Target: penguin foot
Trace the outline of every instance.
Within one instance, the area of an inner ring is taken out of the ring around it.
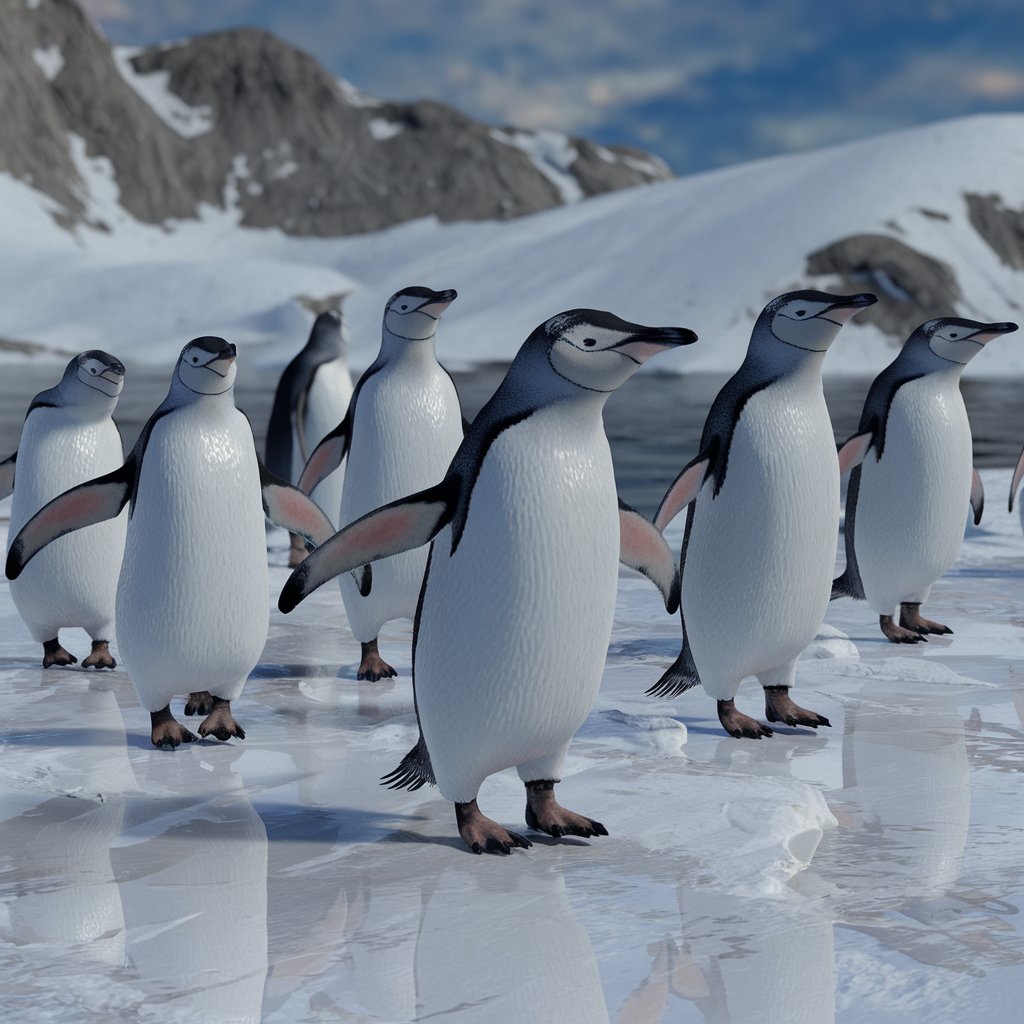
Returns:
[[[174,749],[183,743],[189,743],[195,741],[197,737],[173,718],[168,704],[165,708],[151,713],[151,740],[154,746]]]
[[[205,716],[210,714],[214,706],[214,696],[208,691],[195,691],[189,693],[184,709],[184,714],[187,716],[204,715]]]
[[[539,780],[526,783],[527,796],[526,821],[529,828],[542,832],[556,838],[569,835],[583,837],[605,836],[609,833],[603,824],[566,809],[558,804],[554,797],[555,782],[551,780]]]
[[[378,643],[375,639],[369,642],[361,644],[361,661],[357,673],[357,679],[373,682],[397,676],[397,671],[379,656]]]
[[[748,738],[759,739],[763,737],[770,737],[774,734],[771,728],[740,712],[735,708],[734,699],[717,701],[718,717],[725,731],[735,738]]]
[[[54,666],[66,666],[76,664],[78,659],[61,646],[57,637],[43,643],[44,654],[42,664],[45,669]]]
[[[889,641],[895,643],[904,643],[913,644],[921,642],[927,642],[927,638],[923,633],[910,629],[905,628],[894,621],[892,616],[880,615],[879,622],[881,630]]]
[[[937,622],[923,618],[920,614],[920,603],[901,603],[900,626],[921,634],[950,635],[954,632],[949,627]]]
[[[290,534],[289,568],[296,568],[303,562],[309,553],[306,548],[305,541],[299,534]]]
[[[226,741],[231,738],[245,739],[245,733],[241,726],[235,721],[230,708],[230,702],[214,696],[212,710],[197,729],[201,737],[212,736],[222,741]]]
[[[764,690],[766,703],[765,708],[766,717],[769,722],[780,722],[790,726],[808,726],[815,729],[821,726],[831,727],[830,721],[825,717],[797,705],[789,696],[789,688],[785,686],[765,686]]]
[[[91,653],[82,661],[82,668],[111,669],[116,668],[116,661],[109,652],[109,641],[103,640],[92,641]]]
[[[533,845],[527,838],[505,829],[492,820],[483,815],[475,799],[467,803],[455,803],[456,818],[460,835],[474,854],[493,853],[510,854],[513,848],[528,849]]]

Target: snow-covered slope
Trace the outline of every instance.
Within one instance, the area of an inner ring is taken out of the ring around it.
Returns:
[[[256,358],[282,365],[304,340],[309,314],[296,300],[352,293],[344,308],[352,327],[354,365],[367,365],[377,348],[381,307],[390,293],[408,283],[457,288],[460,296],[438,337],[439,354],[451,364],[508,359],[537,322],[574,305],[607,308],[639,322],[685,325],[702,336],[698,345],[660,360],[660,370],[728,372],[741,360],[752,321],[767,298],[795,287],[877,291],[883,301],[847,329],[826,362],[827,371],[874,374],[890,357],[910,325],[951,312],[983,320],[1018,320],[1024,287],[1024,115],[993,115],[950,121],[801,155],[774,159],[615,193],[512,221],[441,225],[427,218],[379,233],[338,239],[294,238],[273,230],[242,229],[232,195],[244,178],[243,166],[227,187],[228,211],[208,209],[203,219],[156,227],[140,225],[121,210],[109,165],[76,154],[92,218],[110,226],[107,232],[78,227],[73,235],[53,225],[51,202],[11,179],[0,178],[0,287],[7,298],[0,308],[0,337],[71,349],[100,345],[128,359],[167,360],[194,334],[220,333],[242,343],[267,342]],[[1024,345],[1012,337],[975,360],[971,375],[1024,373]]]

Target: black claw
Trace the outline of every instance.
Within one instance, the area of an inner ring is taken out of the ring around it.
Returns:
[[[478,842],[474,842],[471,847],[471,852],[477,855],[482,855],[483,849]]]

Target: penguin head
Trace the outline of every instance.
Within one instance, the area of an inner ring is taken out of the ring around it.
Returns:
[[[65,371],[63,381],[67,382],[69,393],[87,400],[95,398],[116,399],[122,391],[125,373],[125,367],[118,359],[101,350],[89,350],[79,354],[71,360]]]
[[[878,301],[874,294],[866,293],[845,296],[810,290],[800,290],[780,295],[767,304],[755,326],[755,337],[760,333],[759,328],[766,328],[773,338],[789,346],[811,352],[826,352],[844,323],[861,309]]]
[[[933,319],[921,325],[908,340],[908,346],[917,336],[926,341],[931,353],[948,362],[964,365],[983,349],[987,342],[997,337],[1018,330],[1017,325],[1011,322],[993,323],[983,323],[961,318],[950,317]]]
[[[219,337],[205,336],[190,341],[183,349],[179,358],[176,374],[178,379],[188,390],[201,395],[216,395],[230,391],[234,385],[236,373],[236,347]]]
[[[339,310],[332,309],[321,313],[317,316],[312,326],[306,347],[310,354],[325,358],[335,358],[343,354],[345,350],[345,341],[342,316]]]
[[[435,291],[425,287],[414,286],[403,289],[392,296],[385,306],[384,327],[392,335],[408,340],[426,340],[434,337],[440,317],[457,296],[455,289]]]
[[[650,357],[669,348],[691,344],[697,340],[697,334],[685,328],[665,327],[647,327],[626,321],[609,312],[589,309],[574,309],[556,315],[538,327],[531,337],[546,342],[548,362],[558,375],[578,387],[600,392],[611,392],[620,386]]]

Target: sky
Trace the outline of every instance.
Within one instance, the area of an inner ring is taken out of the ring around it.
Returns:
[[[562,130],[608,144],[636,145],[661,155],[677,173],[688,173],[976,112],[1024,110],[1024,64],[1018,55],[1024,34],[1024,5],[1018,0],[904,0],[840,0],[826,5],[817,0],[496,0],[202,0],[82,0],[109,39],[116,44],[149,44],[242,25],[262,27],[313,54],[324,66],[369,93],[389,99],[436,98],[486,122]]]

